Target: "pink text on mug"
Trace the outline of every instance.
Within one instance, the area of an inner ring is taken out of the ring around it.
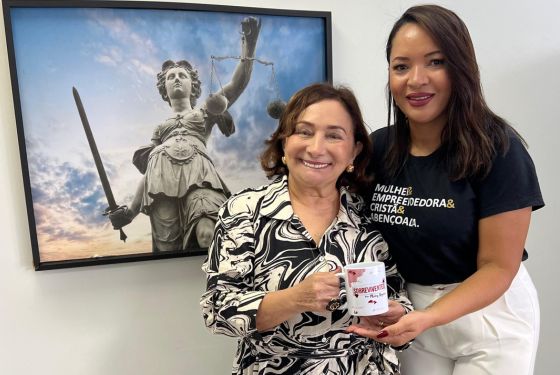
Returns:
[[[338,275],[344,278],[346,286],[347,300],[346,306],[342,306],[348,309],[351,315],[362,316],[367,316],[381,314],[388,311],[388,294],[386,281],[385,266],[383,262],[368,262],[366,263],[354,263],[346,265]]]

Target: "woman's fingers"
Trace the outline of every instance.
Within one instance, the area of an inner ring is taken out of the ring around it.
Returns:
[[[331,301],[334,299],[338,299],[340,292],[340,282],[335,272],[318,272],[309,276],[305,279],[297,286],[299,290],[298,299],[299,303],[305,308],[305,311],[328,311],[327,306],[331,303],[331,308],[335,303]]]
[[[406,344],[412,340],[426,329],[429,328],[428,321],[429,318],[424,311],[414,311],[400,319],[397,323],[383,327],[380,331],[375,324],[372,324],[372,319],[366,320],[357,325],[353,325],[347,328],[347,332],[356,334],[373,339],[377,341],[395,346],[400,346]]]
[[[405,315],[405,311],[403,306],[399,303],[393,300],[389,300],[389,310],[385,313],[374,316],[377,319],[385,325],[393,324],[397,322]]]

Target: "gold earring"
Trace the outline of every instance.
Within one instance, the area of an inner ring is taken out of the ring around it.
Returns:
[[[287,165],[286,157],[284,156],[283,155],[281,159],[283,164],[286,165]]]
[[[347,166],[346,171],[346,172],[351,173],[353,172],[355,167],[353,166],[355,165],[351,164]]]

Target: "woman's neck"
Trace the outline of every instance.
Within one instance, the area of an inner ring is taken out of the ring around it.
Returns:
[[[340,201],[338,189],[334,186],[325,189],[309,188],[298,186],[289,179],[288,188],[293,211],[299,218],[317,246],[320,244],[323,235],[333,222],[339,210]]]
[[[290,198],[293,200],[294,198],[303,204],[311,206],[332,204],[333,201],[338,201],[339,197],[339,192],[336,186],[321,187],[317,186],[309,187],[303,186],[295,181],[289,175],[288,180],[288,189],[290,194]]]
[[[441,144],[441,136],[445,123],[435,124],[416,124],[410,123],[410,154],[414,156],[426,156],[431,154],[439,148]]]

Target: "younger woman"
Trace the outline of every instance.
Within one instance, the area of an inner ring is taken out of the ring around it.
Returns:
[[[354,326],[348,330],[399,346],[416,337],[412,346],[401,354],[402,373],[406,375],[481,374],[532,374],[539,334],[539,308],[536,291],[522,262],[527,256],[524,247],[532,211],[544,206],[533,163],[519,134],[489,109],[483,97],[474,49],[467,28],[455,13],[439,6],[428,5],[409,8],[393,27],[387,42],[386,54],[389,65],[389,101],[394,113],[394,125],[372,133],[374,154],[372,171],[375,176],[370,198],[370,218],[377,223],[407,284],[409,296],[416,310],[405,316],[396,324],[386,327],[374,324]]]

